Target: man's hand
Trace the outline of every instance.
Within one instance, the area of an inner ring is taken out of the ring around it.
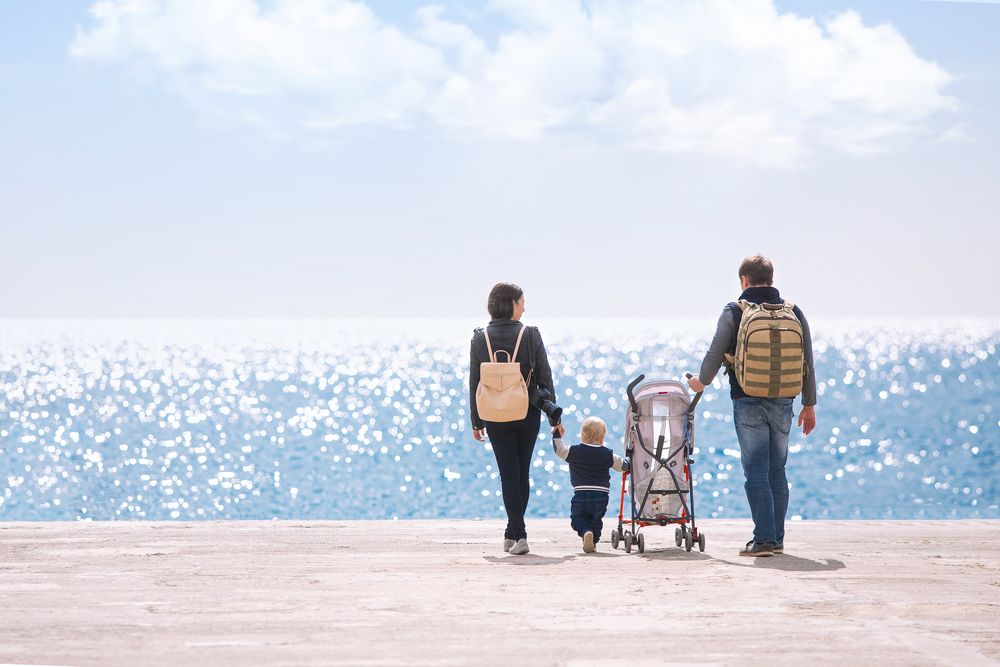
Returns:
[[[485,442],[486,433],[485,429],[476,429],[474,428],[472,432],[475,440],[479,442]]]
[[[696,375],[694,375],[688,379],[688,386],[696,393],[703,391],[706,387],[706,385],[702,383]]]
[[[799,415],[797,425],[801,427],[805,436],[808,436],[814,429],[816,425],[816,421],[815,406],[803,406]]]

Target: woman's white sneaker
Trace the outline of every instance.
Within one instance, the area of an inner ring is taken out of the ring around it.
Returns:
[[[527,542],[525,538],[521,538],[509,549],[509,553],[513,555],[523,555],[529,553],[529,547]]]
[[[515,540],[509,539],[504,539],[503,548],[504,552],[509,552],[515,544]]]

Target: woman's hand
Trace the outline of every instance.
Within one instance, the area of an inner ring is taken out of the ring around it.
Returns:
[[[558,437],[563,438],[564,436],[565,430],[564,426],[560,423],[553,428],[553,432],[558,432]]]
[[[485,429],[476,429],[474,428],[472,432],[475,440],[479,442],[485,442],[486,434]]]

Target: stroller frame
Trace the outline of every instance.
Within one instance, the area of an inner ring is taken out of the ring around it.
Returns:
[[[651,419],[671,419],[667,417],[641,416],[634,389],[646,378],[642,373],[628,385],[626,392],[630,407],[627,431],[625,435],[625,453],[630,463],[630,472],[622,472],[622,480],[618,524],[611,536],[612,545],[616,550],[620,542],[624,542],[625,552],[631,552],[633,544],[637,546],[639,553],[645,552],[645,542],[641,528],[653,525],[665,526],[676,523],[675,546],[683,546],[689,553],[697,543],[700,551],[705,551],[705,533],[699,530],[696,523],[694,489],[694,482],[691,467],[693,463],[693,430],[696,407],[703,393],[698,392],[688,406],[685,414],[673,419],[684,418],[682,446],[663,457],[664,436],[662,432],[653,450],[645,440],[639,425],[641,421]],[[650,474],[651,479],[640,501],[636,503],[635,477],[631,469],[635,443],[657,464]],[[681,505],[678,515],[659,514],[652,516],[641,516],[638,511],[645,506],[648,497],[653,494],[666,495],[678,494]],[[653,489],[653,479],[660,470],[666,470],[672,478],[674,489]],[[625,519],[624,506],[627,487],[630,498],[630,517]],[[679,477],[674,471],[678,456],[682,457],[683,478]],[[687,491],[682,490],[683,484],[687,485]]]

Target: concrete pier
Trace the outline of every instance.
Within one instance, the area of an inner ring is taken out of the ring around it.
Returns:
[[[672,528],[646,528],[646,554],[626,554],[602,541],[597,554],[584,554],[565,520],[528,520],[531,554],[511,557],[501,551],[502,523],[494,521],[111,523],[0,523],[0,663],[63,665],[327,665],[331,664],[648,665],[679,664],[702,665],[987,665],[1000,663],[1000,521],[790,523],[785,555],[764,559],[741,558],[736,553],[751,531],[747,521],[705,521],[706,553],[675,548]]]

